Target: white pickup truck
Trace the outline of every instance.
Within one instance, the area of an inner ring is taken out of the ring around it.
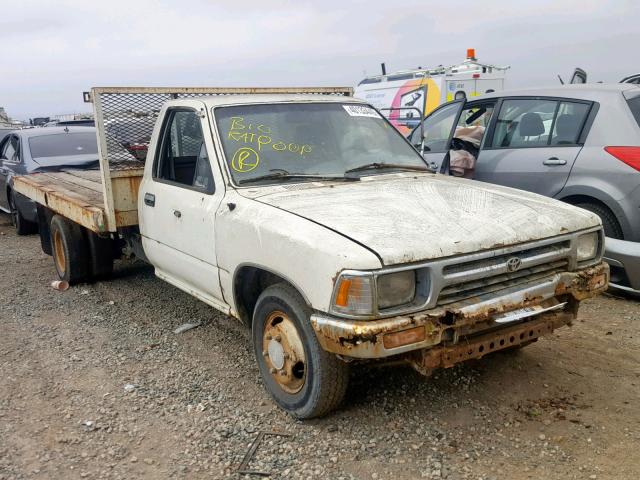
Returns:
[[[405,363],[424,373],[504,349],[522,347],[576,318],[579,302],[607,288],[609,267],[602,263],[603,235],[598,216],[544,196],[433,173],[416,150],[374,108],[349,96],[349,89],[226,89],[94,88],[89,96],[94,105],[101,171],[70,170],[18,177],[14,189],[37,202],[42,249],[53,256],[59,278],[75,283],[109,275],[116,257],[133,254],[153,264],[157,276],[251,327],[254,350],[265,386],[278,405],[296,417],[309,418],[327,413],[339,404],[347,388],[349,362],[358,361]]]

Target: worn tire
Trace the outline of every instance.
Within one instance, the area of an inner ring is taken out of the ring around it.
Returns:
[[[79,283],[87,279],[90,273],[89,264],[89,248],[81,226],[58,215],[53,215],[50,227],[53,250],[53,257],[56,270],[60,279],[67,281],[70,285]]]
[[[280,283],[266,288],[258,298],[252,321],[252,336],[255,355],[264,384],[276,403],[284,410],[297,418],[306,419],[323,416],[336,408],[342,400],[346,391],[349,375],[349,366],[334,355],[323,350],[319,344],[315,333],[310,323],[310,310],[298,292],[288,284]],[[295,393],[286,392],[275,379],[270,370],[269,360],[263,355],[263,338],[267,321],[274,312],[283,312],[294,325],[301,341],[305,354],[304,382],[300,390]]]
[[[40,240],[41,248],[44,253],[50,256],[53,254],[52,247],[50,227],[53,212],[42,205],[38,204],[37,206],[38,220],[38,229]]]
[[[9,195],[9,204],[11,215],[12,222],[16,229],[16,233],[19,235],[28,235],[32,234],[37,233],[38,227],[36,223],[26,220],[20,212],[17,207],[15,199],[15,195],[12,190]]]
[[[587,202],[585,203],[578,203],[574,205],[596,214],[601,218],[605,236],[610,238],[619,239],[623,239],[623,235],[622,230],[615,216],[607,207],[594,203]]]
[[[114,265],[113,244],[113,239],[101,237],[95,233],[86,229],[85,231],[89,248],[89,271],[93,279],[104,279],[112,275]]]

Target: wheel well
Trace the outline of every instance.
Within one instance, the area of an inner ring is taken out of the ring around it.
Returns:
[[[266,288],[274,284],[281,283],[286,283],[295,288],[291,283],[282,277],[274,273],[258,267],[250,266],[244,266],[239,269],[235,276],[233,284],[233,292],[236,309],[239,319],[246,325],[250,327],[254,310],[259,296]]]
[[[622,232],[621,226],[616,214],[603,202],[593,197],[582,195],[573,195],[560,199],[563,201],[570,204],[575,205],[582,203],[589,203],[593,204],[598,205],[610,212],[615,221]]]

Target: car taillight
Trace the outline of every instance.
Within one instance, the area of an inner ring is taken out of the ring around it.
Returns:
[[[605,146],[605,151],[635,169],[640,171],[640,147],[630,146]]]
[[[147,145],[139,144],[133,144],[129,145],[129,147],[130,150],[139,150],[137,151],[143,150],[147,150],[148,148],[148,146]]]

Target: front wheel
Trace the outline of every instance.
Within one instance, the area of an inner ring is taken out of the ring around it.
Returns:
[[[297,418],[304,419],[318,417],[326,414],[337,407],[343,398],[348,384],[348,366],[334,355],[322,350],[310,323],[310,310],[295,289],[283,282],[269,287],[263,291],[257,301],[252,321],[252,334],[254,350],[263,382],[276,403],[283,409]]]

